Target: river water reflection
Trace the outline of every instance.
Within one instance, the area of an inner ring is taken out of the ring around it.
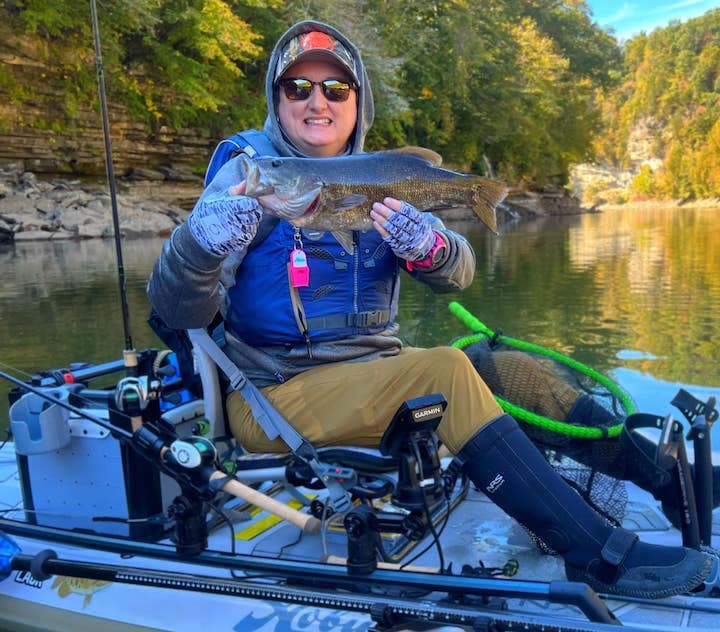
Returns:
[[[473,222],[451,224],[470,238],[478,255],[476,281],[468,291],[436,296],[419,283],[404,282],[399,320],[407,342],[420,345],[441,344],[468,332],[447,310],[448,301],[457,300],[492,329],[560,351],[612,376],[632,395],[641,410],[682,417],[669,403],[681,385],[700,398],[720,397],[720,318],[720,233],[717,229],[720,209],[663,209],[647,210],[629,209],[505,225],[497,237]],[[121,357],[124,341],[114,244],[108,240],[75,242],[28,243],[0,249],[3,282],[0,288],[0,362],[16,376],[42,368],[63,367],[74,361],[100,362]],[[136,348],[161,345],[144,322],[149,309],[145,291],[145,281],[164,240],[153,239],[124,242],[123,248],[132,337]],[[7,426],[7,406],[0,404],[0,429]],[[8,386],[0,383],[0,396],[5,403]]]

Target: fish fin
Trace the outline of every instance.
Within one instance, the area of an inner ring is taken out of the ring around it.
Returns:
[[[475,213],[491,231],[497,234],[497,223],[496,208],[505,198],[508,193],[508,188],[501,182],[480,176],[473,177],[472,190],[472,200],[473,204],[472,208]]]
[[[331,231],[331,235],[336,239],[347,252],[352,253],[353,251],[353,240],[352,231],[342,230],[344,231]]]
[[[457,204],[452,204],[439,202],[437,203],[432,203],[429,205],[424,205],[421,210],[418,206],[418,209],[424,212],[428,212],[432,213],[438,211],[443,211],[461,207]]]
[[[432,165],[437,167],[441,165],[443,159],[441,155],[430,149],[417,146],[405,146],[403,147],[387,150],[389,153],[410,154],[418,156],[429,162]]]
[[[367,201],[367,195],[359,194],[351,194],[329,200],[328,203],[334,212],[342,212],[361,205]]]

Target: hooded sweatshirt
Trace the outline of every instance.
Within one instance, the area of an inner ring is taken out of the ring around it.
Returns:
[[[373,300],[385,300],[387,309],[382,327],[326,330],[309,344],[298,329],[282,324],[277,340],[273,336],[272,310],[292,310],[287,278],[276,265],[276,272],[270,272],[266,263],[278,260],[277,249],[292,247],[293,226],[283,220],[259,243],[225,257],[205,250],[194,238],[186,223],[176,228],[166,243],[149,279],[148,294],[154,308],[169,327],[180,329],[206,327],[219,313],[231,322],[226,335],[225,352],[258,387],[281,383],[306,370],[331,362],[368,360],[395,355],[402,349],[396,321],[400,270],[405,269],[404,262],[382,247],[382,240],[376,231],[355,233],[356,253],[346,253],[329,233],[322,235],[304,234],[320,257],[313,261],[310,254],[311,287],[300,290],[305,299],[323,295],[329,284],[313,285],[313,276],[328,277],[318,265],[337,265],[340,258],[364,275],[352,298],[340,292],[345,311],[358,311],[357,303],[370,298],[371,309],[375,308]],[[341,42],[353,57],[353,71],[359,82],[357,123],[347,153],[363,153],[365,137],[373,122],[374,110],[369,80],[359,50],[342,33],[323,23],[309,20],[295,24],[277,41],[270,58],[265,83],[267,110],[264,131],[280,155],[306,157],[286,136],[279,125],[275,105],[276,70],[285,44],[299,34],[315,31],[327,33]],[[463,237],[447,229],[433,216],[434,228],[441,235],[446,247],[443,258],[434,269],[409,272],[411,276],[427,284],[437,293],[467,288],[474,276],[475,258],[472,249]],[[233,158],[221,168],[199,199],[198,204],[238,183],[238,174],[243,172],[238,158]],[[383,251],[375,262],[362,253]],[[263,309],[265,300],[271,300],[270,310]],[[384,287],[383,292],[373,292],[374,287]]]

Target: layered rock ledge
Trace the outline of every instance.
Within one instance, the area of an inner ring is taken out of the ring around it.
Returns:
[[[0,242],[70,239],[110,238],[114,233],[111,197],[106,182],[85,182],[55,178],[41,179],[31,172],[26,172],[19,163],[0,165]],[[188,174],[174,174],[171,169],[164,174],[160,171],[146,174],[136,174],[118,181],[116,193],[120,232],[124,238],[131,238],[169,235],[172,230],[186,218],[194,201],[202,190],[202,180]]]
[[[23,163],[8,163],[0,166],[0,243],[40,240],[111,238],[114,234],[111,198],[106,179],[96,182],[43,177],[24,169]],[[203,187],[201,178],[181,169],[165,167],[156,169],[133,169],[116,181],[116,195],[120,232],[123,238],[132,238],[166,236],[187,217]],[[580,207],[578,200],[562,191],[549,190],[540,192],[514,191],[498,209],[498,223],[521,217],[581,213],[587,210]],[[456,219],[473,218],[473,213],[468,209],[458,209],[449,213]]]

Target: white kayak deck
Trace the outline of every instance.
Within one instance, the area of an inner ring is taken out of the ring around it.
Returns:
[[[374,628],[369,615],[331,607],[324,608],[222,595],[56,576],[39,582],[23,571],[14,571],[0,583],[0,630],[167,630],[176,632],[201,630],[203,625],[212,627],[213,632],[233,631],[362,631]],[[519,560],[519,570],[513,580],[547,581],[564,578],[562,559],[542,554],[530,541],[525,531],[487,500],[483,494],[472,489],[452,514],[440,537],[446,567],[450,563],[457,574],[464,564],[501,567],[511,558]],[[343,558],[348,554],[343,530],[299,537],[299,528],[277,521],[238,503],[233,514],[236,553],[319,562],[328,554]],[[720,625],[720,599],[676,597],[651,603],[610,599],[608,605],[624,626],[653,630],[717,630]],[[229,570],[205,567],[190,562],[150,559],[12,535],[24,554],[32,555],[50,547],[63,559],[163,570],[232,579]],[[682,538],[661,513],[655,499],[630,484],[628,514],[623,525],[638,532],[644,541],[678,545]],[[12,442],[0,449],[0,510],[5,519],[23,521],[22,497]],[[508,599],[509,611],[586,622],[586,618],[574,608],[537,599]],[[209,549],[229,551],[232,531],[223,523],[210,534]],[[433,546],[412,563],[413,567],[438,568],[438,550]],[[720,537],[720,511],[715,511],[713,534]],[[416,547],[406,559],[425,548],[427,540]],[[282,491],[276,498],[289,501],[290,497]]]

